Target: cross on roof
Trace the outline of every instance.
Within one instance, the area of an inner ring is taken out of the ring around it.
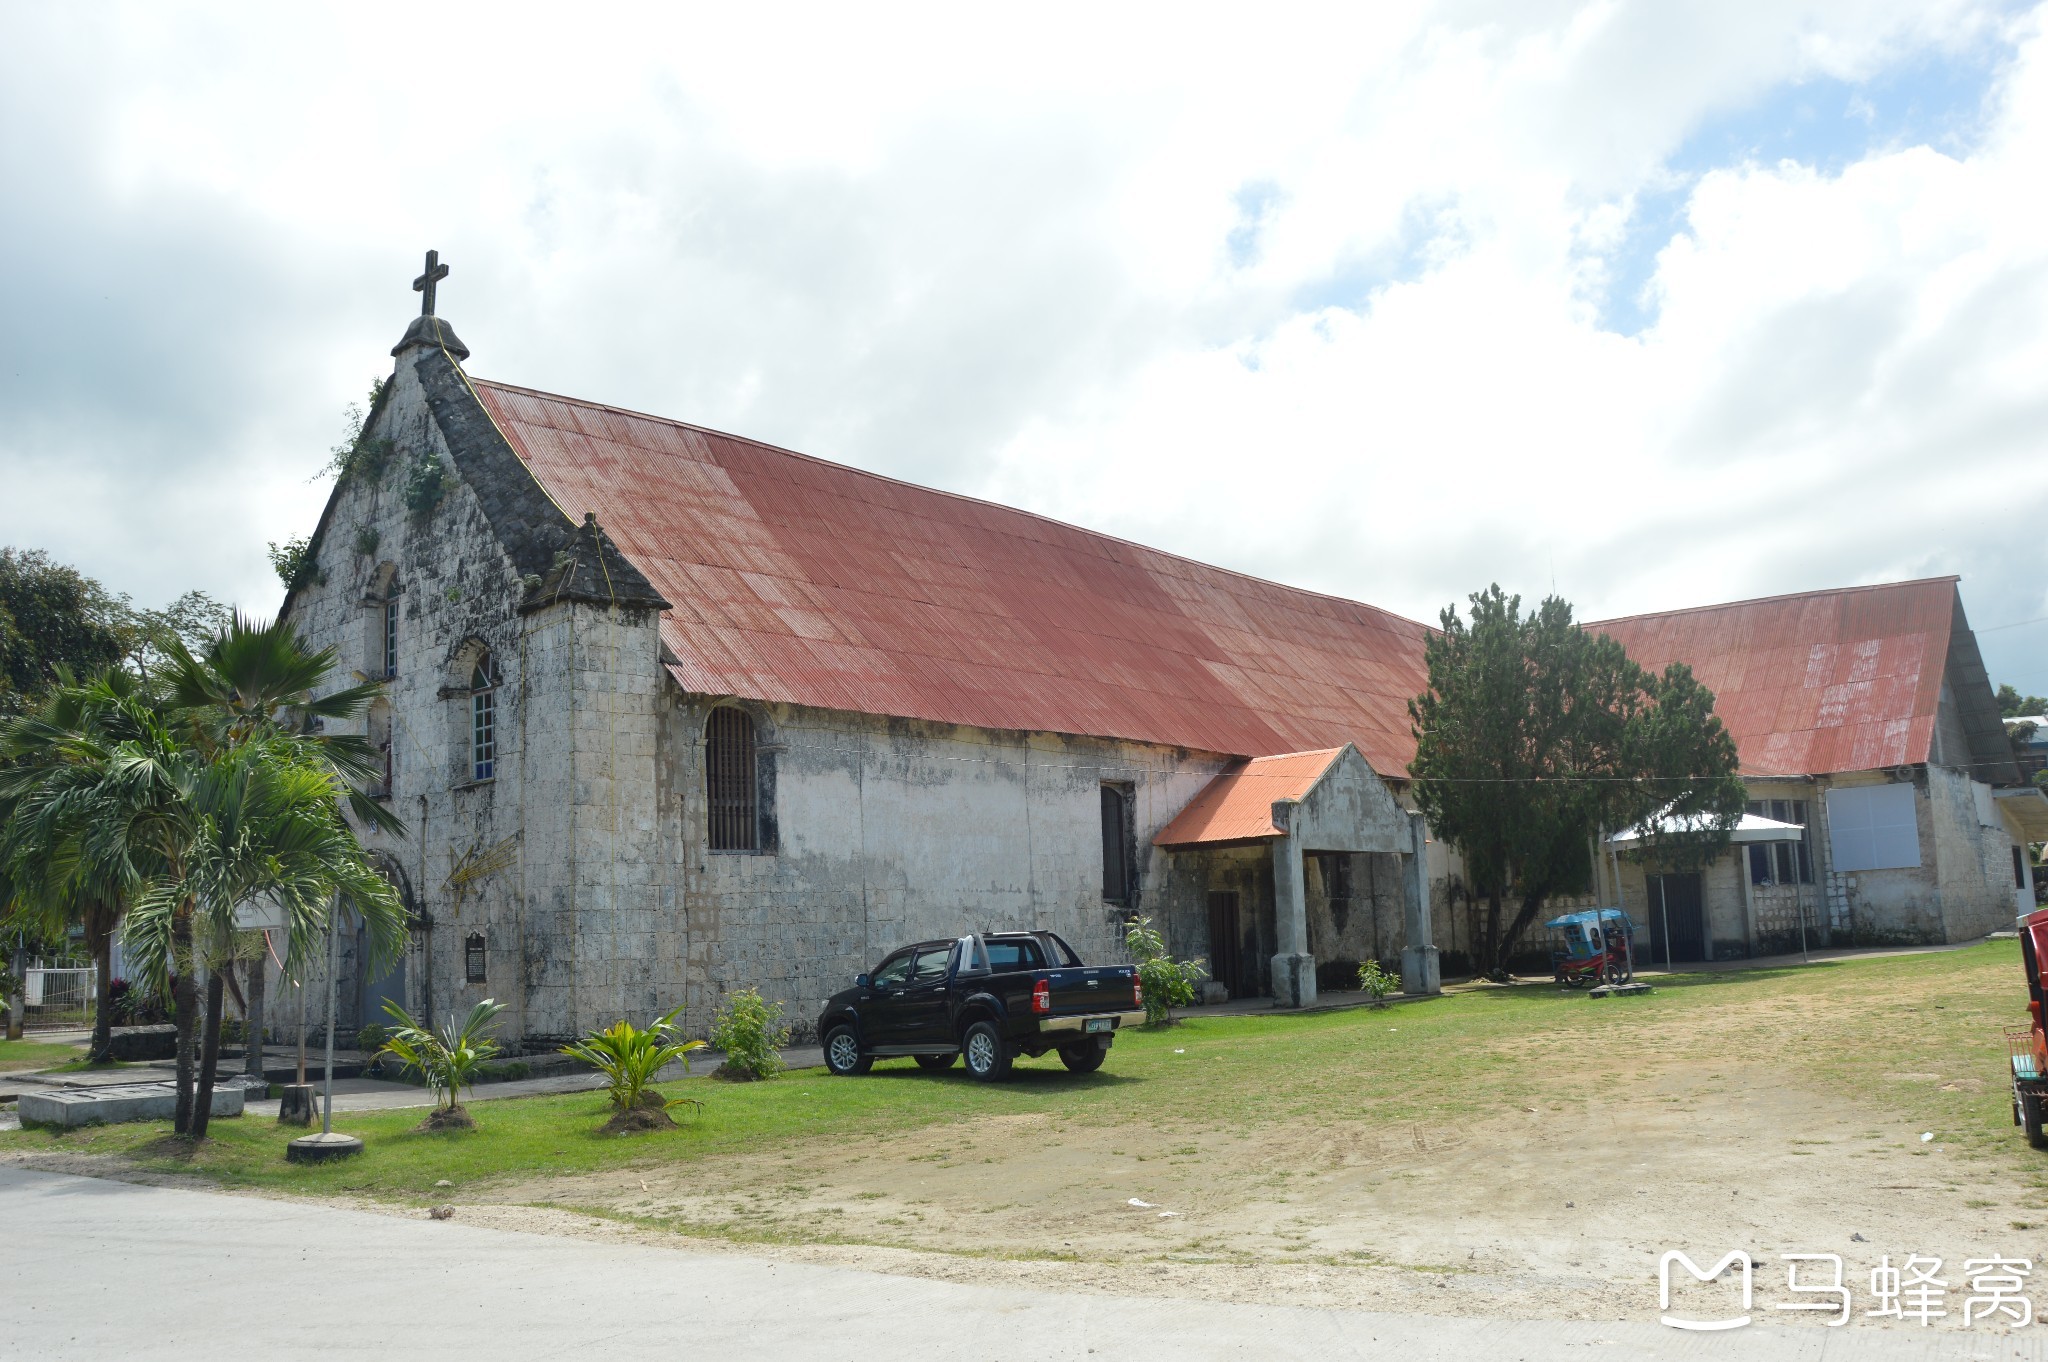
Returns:
[[[413,281],[412,289],[423,294],[421,316],[432,316],[435,312],[436,286],[439,281],[449,276],[450,268],[439,261],[438,250],[428,250],[425,256],[425,272]]]

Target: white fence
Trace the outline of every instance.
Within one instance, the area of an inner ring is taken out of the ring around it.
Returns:
[[[24,973],[24,1027],[31,1030],[71,1029],[89,1027],[93,1024],[97,992],[97,968],[49,967],[32,965]]]

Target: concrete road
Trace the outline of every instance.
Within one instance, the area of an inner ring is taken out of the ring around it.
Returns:
[[[1160,1359],[1397,1358],[1410,1362],[1712,1359],[1716,1362],[1886,1362],[1896,1359],[2048,1359],[2048,1342],[1984,1332],[1750,1328],[1723,1334],[1686,1334],[1657,1325],[1476,1321],[972,1287],[840,1269],[515,1233],[324,1207],[0,1169],[0,1359],[372,1358],[379,1362],[478,1356],[502,1362],[582,1356],[623,1359],[993,1359],[1155,1362]]]

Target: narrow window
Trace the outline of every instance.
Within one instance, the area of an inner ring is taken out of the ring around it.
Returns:
[[[397,640],[399,605],[396,599],[387,599],[382,606],[382,676],[388,679],[396,676],[397,664]]]
[[[1760,844],[1751,844],[1747,849],[1751,885],[1764,886],[1772,883],[1771,874],[1772,860],[1768,846]]]
[[[382,765],[381,782],[371,791],[375,797],[390,798],[394,792],[394,762],[393,725],[390,707],[386,701],[379,697],[370,707],[367,719],[367,739],[377,753]]]
[[[1103,877],[1103,896],[1106,902],[1122,904],[1128,900],[1130,889],[1130,862],[1128,798],[1124,790],[1116,786],[1104,784],[1101,788],[1101,822]]]
[[[482,984],[487,982],[487,954],[484,934],[474,931],[467,936],[465,943],[465,979],[469,984]]]
[[[472,780],[481,781],[493,779],[495,770],[495,700],[491,661],[487,654],[479,658],[471,679],[471,705],[472,711],[471,754]]]
[[[2026,885],[2026,867],[2024,851],[2022,847],[2015,844],[2012,848],[2012,857],[2016,888],[2024,889]]]
[[[755,727],[752,717],[743,710],[725,707],[712,710],[707,728],[706,777],[709,808],[709,844],[712,851],[755,851],[759,849],[758,777]]]

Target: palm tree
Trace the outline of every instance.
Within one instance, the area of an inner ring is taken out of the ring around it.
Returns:
[[[83,684],[67,681],[32,714],[0,722],[0,902],[12,922],[54,937],[80,926],[98,969],[97,1006],[89,1059],[104,1060],[111,1046],[111,943],[132,897],[144,879],[159,868],[167,791],[150,756],[162,757],[169,742],[150,697],[135,676],[114,669]],[[113,858],[97,856],[88,851],[88,807],[103,817],[111,813],[140,836]]]
[[[332,651],[309,653],[287,626],[255,624],[238,617],[198,654],[171,644],[160,696],[133,677],[114,673],[88,684],[76,710],[14,722],[4,732],[9,749],[40,755],[30,764],[0,772],[0,797],[12,806],[0,839],[0,858],[14,903],[54,904],[94,892],[128,905],[127,940],[145,986],[170,984],[179,1031],[177,1132],[203,1138],[217,1065],[224,982],[237,907],[260,896],[285,907],[293,962],[304,958],[331,910],[353,908],[370,928],[374,956],[390,959],[402,946],[405,917],[394,889],[373,871],[341,812],[345,806],[363,822],[402,831],[402,824],[354,787],[378,771],[378,757],[361,737],[323,734],[321,723],[360,712],[373,688],[356,687],[316,700],[309,695],[333,664]],[[200,959],[214,961],[202,1026],[195,978]]]
[[[256,771],[244,765],[238,778],[195,788],[218,803],[209,816],[228,820],[247,844],[233,847],[214,840],[221,828],[203,825],[198,848],[209,861],[191,866],[195,884],[211,878],[212,887],[200,891],[207,947],[218,964],[209,978],[193,1127],[204,1134],[217,1067],[225,971],[232,968],[233,910],[256,897],[274,897],[287,908],[294,963],[309,943],[286,889],[264,889],[264,876],[290,878],[281,859],[271,869],[247,858],[267,829],[289,832],[301,857],[312,856],[325,870],[310,872],[362,916],[372,935],[373,963],[393,959],[403,944],[404,914],[394,890],[370,869],[353,834],[339,816],[342,803],[363,824],[402,834],[405,825],[360,788],[381,774],[381,757],[361,735],[324,733],[326,720],[354,718],[380,691],[372,682],[316,697],[313,693],[336,664],[335,650],[310,651],[286,620],[262,624],[238,614],[196,654],[175,641],[168,647],[165,685],[190,745],[209,760],[235,769],[241,753],[260,753],[258,766],[272,762],[322,780],[334,813],[323,833],[332,840],[316,849],[308,814],[318,796],[309,780],[249,783]]]
[[[284,909],[291,960],[303,960],[317,945],[329,913],[349,908],[370,927],[374,953],[387,959],[403,946],[404,910],[393,887],[371,867],[357,839],[342,817],[334,773],[303,745],[288,737],[252,738],[193,767],[186,797],[193,816],[193,836],[180,860],[179,874],[160,877],[130,911],[125,940],[144,974],[157,978],[176,955],[178,921],[185,916],[193,944],[215,963],[206,996],[202,1048],[189,1129],[194,1140],[205,1138],[217,1072],[224,969],[231,966],[237,909],[261,897]]]

